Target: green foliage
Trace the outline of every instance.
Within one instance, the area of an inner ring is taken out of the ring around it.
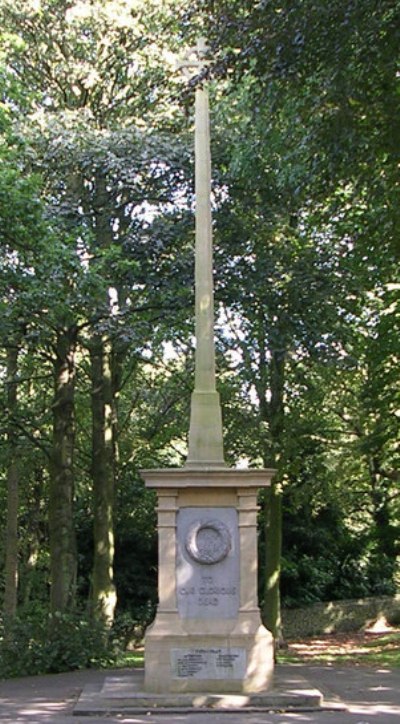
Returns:
[[[105,4],[100,1],[84,0],[78,3],[49,0],[39,2],[2,0],[0,17],[8,31],[4,36],[4,43],[13,62],[14,73],[36,93],[36,97],[51,111],[63,111],[88,110],[100,126],[106,115],[116,123],[122,118],[140,117],[150,108],[164,103],[160,92],[166,82],[165,65],[170,66],[163,50],[171,35],[171,26],[175,25],[172,13],[175,4],[172,0],[161,5],[155,0],[131,3],[126,0],[110,0]],[[170,33],[164,37],[162,28],[169,24]],[[52,72],[56,63],[57,73]]]
[[[110,645],[104,628],[97,622],[80,613],[61,614],[55,617],[48,616],[45,609],[37,608],[32,611],[21,611],[6,632],[2,626],[0,633],[0,677],[9,678],[9,677],[53,673],[85,668],[107,666],[115,660],[116,650]]]
[[[399,99],[396,76],[399,1],[249,3],[244,0],[180,3],[111,1],[3,0],[1,4],[0,71],[0,199],[1,341],[18,334],[21,345],[18,379],[19,409],[13,423],[24,473],[20,493],[20,602],[46,602],[49,588],[48,493],[54,395],[52,374],[59,335],[71,333],[76,343],[74,525],[77,531],[78,599],[83,605],[91,588],[93,514],[91,440],[90,338],[99,333],[111,349],[113,396],[113,469],[116,483],[115,572],[120,607],[115,629],[126,640],[140,636],[155,607],[157,561],[154,500],[143,488],[137,472],[141,467],[181,465],[185,458],[193,364],[192,342],[193,276],[192,240],[193,160],[187,133],[192,93],[178,96],[183,83],[173,74],[171,51],[186,47],[200,27],[212,44],[212,124],[218,360],[227,460],[278,466],[277,491],[283,495],[282,595],[286,604],[387,592],[395,585],[400,523],[398,413],[400,394],[398,370],[399,281],[397,271],[399,215],[398,194]],[[84,623],[68,617],[50,630],[46,616],[16,621],[13,635],[26,653],[26,670],[40,670],[46,656],[46,631],[68,667],[90,663],[72,642],[89,634]],[[7,440],[4,422],[0,427],[0,474],[6,470]],[[3,376],[0,402],[3,421],[7,419],[6,385]],[[265,532],[261,532],[261,573],[264,577]],[[4,518],[4,491],[0,489],[1,523]]]
[[[143,482],[129,475],[120,478],[116,511],[116,530],[114,572],[118,595],[118,604],[115,624],[112,632],[119,637],[119,631],[129,642],[131,633],[134,638],[142,636],[145,629],[153,618],[157,599],[157,541],[155,503],[154,494],[144,489]],[[79,597],[85,601],[89,593],[93,554],[92,547],[92,523],[87,510],[82,510],[78,507],[76,518],[77,528],[77,545],[79,553],[78,564],[78,587]]]
[[[142,646],[146,628],[151,623],[154,618],[155,612],[155,605],[148,605],[140,608],[138,606],[131,611],[117,611],[111,633],[111,638],[119,653],[118,655],[123,657],[125,653],[133,648]]]

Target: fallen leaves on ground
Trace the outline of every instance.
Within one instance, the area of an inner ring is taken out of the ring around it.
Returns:
[[[310,663],[324,661],[340,663],[346,662],[353,663],[371,665],[377,664],[400,665],[400,629],[391,629],[390,632],[378,633],[366,631],[360,632],[325,634],[288,642],[284,658],[297,660]]]

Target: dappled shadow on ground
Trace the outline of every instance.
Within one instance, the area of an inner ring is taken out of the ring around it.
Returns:
[[[26,677],[0,681],[0,722],[15,724],[19,722],[28,722],[32,724],[39,722],[46,724],[68,722],[81,723],[76,718],[72,719],[73,708],[82,689],[86,684],[102,680],[106,674],[106,671],[86,670],[51,675]],[[94,724],[91,720],[90,724]]]
[[[324,634],[288,643],[288,653],[305,662],[310,663],[324,661],[342,663],[347,661],[352,664],[371,664],[370,660],[371,654],[378,660],[387,654],[388,658],[393,654],[400,651],[400,629],[391,628],[384,632],[367,631],[347,633]]]
[[[332,664],[328,664],[324,666],[306,666],[309,680],[322,691],[327,699],[333,695],[346,704],[347,712],[343,716],[343,722],[354,722],[368,724],[391,724],[400,721],[400,669],[391,670],[387,668],[367,668],[363,666],[347,666],[342,667]]]
[[[73,716],[73,706],[85,684],[101,685],[104,679],[111,672],[103,671],[86,671],[42,677],[32,677],[0,682],[0,721],[4,724],[82,724],[170,724],[361,724],[397,724],[400,720],[400,669],[392,670],[377,667],[370,669],[363,666],[337,666],[331,663],[323,665],[294,664],[300,675],[305,677],[311,685],[322,690],[329,700],[336,698],[346,703],[347,711],[290,712],[240,712],[236,713],[208,712],[192,712],[168,714],[136,714],[107,717],[96,716],[90,717]],[[131,675],[131,671],[126,669],[117,673]]]

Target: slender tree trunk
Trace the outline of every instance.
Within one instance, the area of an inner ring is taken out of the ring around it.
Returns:
[[[50,556],[51,591],[50,601],[52,613],[67,611],[69,607],[75,603],[76,573],[76,547],[73,514],[74,480],[74,453],[75,431],[74,406],[76,329],[64,329],[58,333],[54,363],[54,379],[55,385],[53,407],[53,440],[50,471],[49,510]]]
[[[278,476],[274,477],[270,488],[266,491],[265,502],[265,574],[263,619],[266,626],[274,636],[277,646],[282,637],[280,602],[280,584],[282,537],[282,498],[281,483]],[[268,419],[272,448],[272,454],[269,461],[265,460],[264,465],[271,461],[274,468],[279,465],[280,446],[284,415],[284,389],[285,355],[283,351],[273,351],[270,363],[270,400],[268,412]]]
[[[7,476],[7,509],[5,555],[5,577],[4,606],[3,613],[6,626],[15,616],[17,608],[18,580],[18,509],[19,487],[18,450],[17,438],[13,424],[13,418],[17,411],[17,386],[18,346],[12,346],[7,349],[7,387],[8,421],[7,437],[8,453]]]
[[[379,461],[373,456],[369,456],[368,461],[371,489],[372,514],[374,525],[373,533],[377,544],[378,553],[385,556],[389,560],[393,561],[393,573],[396,565],[397,544],[397,531],[391,520],[388,488],[385,485],[385,481],[382,477],[380,470]]]
[[[118,461],[118,396],[121,384],[122,364],[127,346],[118,342],[113,343],[103,335],[94,330],[89,347],[91,362],[92,402],[92,465],[94,520],[94,555],[92,577],[92,602],[93,610],[98,617],[109,626],[113,623],[116,603],[116,590],[113,578],[114,552],[114,529],[113,524]],[[115,218],[115,201],[110,195],[105,174],[100,171],[95,174],[94,196],[93,197],[95,248],[101,251],[111,248],[114,241],[113,218]],[[126,219],[123,213],[119,218],[120,230],[126,226]],[[109,320],[115,313],[115,307],[110,305],[109,299]],[[118,298],[115,305],[121,302],[122,289],[118,289]],[[96,265],[96,257],[91,264]]]
[[[30,493],[29,502],[29,507],[27,521],[27,545],[25,555],[25,559],[21,573],[21,598],[23,606],[27,606],[30,602],[36,573],[36,569],[39,558],[41,539],[41,524],[43,516],[42,507],[42,501],[45,497],[45,485],[42,465],[37,465],[34,471],[33,478],[33,486]]]
[[[123,374],[123,363],[126,357],[128,346],[126,343],[114,343],[111,356],[111,374],[112,396],[112,414],[113,436],[114,464],[116,484],[117,484],[118,472],[120,460],[119,445],[119,400]]]
[[[94,555],[92,577],[92,601],[94,613],[109,626],[113,623],[116,603],[116,591],[113,578],[114,548],[114,536],[113,521],[115,486],[113,416],[113,399],[110,346],[106,339],[100,335],[94,335],[90,345],[92,389],[92,463],[94,522]]]
[[[270,630],[274,637],[277,645],[282,637],[280,601],[280,582],[282,539],[282,495],[280,489],[279,482],[273,480],[270,487],[266,492],[265,501],[265,546],[266,550],[265,561],[263,620],[266,627]]]

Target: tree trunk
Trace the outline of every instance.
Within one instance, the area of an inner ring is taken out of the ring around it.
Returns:
[[[7,475],[7,516],[6,523],[4,601],[3,613],[6,626],[15,616],[17,608],[18,578],[18,508],[19,486],[18,453],[17,439],[13,423],[13,419],[17,410],[17,384],[18,346],[12,346],[7,349],[7,398],[8,414],[7,437],[8,452]]]
[[[42,502],[45,497],[45,486],[43,466],[41,462],[35,466],[32,478],[32,485],[28,502],[26,540],[25,559],[22,563],[21,578],[21,602],[25,608],[31,600],[40,552],[41,540],[41,525],[43,517],[42,506]]]
[[[116,591],[113,579],[114,545],[113,517],[115,477],[114,462],[113,408],[113,398],[111,370],[110,345],[102,335],[93,335],[90,346],[92,389],[92,465],[94,520],[94,555],[92,577],[92,596],[93,612],[110,627],[114,617],[116,602]]]
[[[53,407],[53,440],[50,470],[49,511],[50,559],[51,590],[50,605],[52,613],[65,612],[75,601],[76,575],[76,547],[73,514],[74,480],[74,451],[75,431],[74,408],[76,330],[73,328],[60,331],[57,337],[54,364],[54,381],[55,385]]]
[[[389,497],[389,491],[384,479],[380,471],[379,460],[373,456],[368,456],[369,473],[371,484],[371,491],[370,495],[372,504],[372,514],[374,525],[373,534],[377,544],[377,548],[379,555],[384,555],[389,560],[393,561],[393,573],[396,565],[396,555],[398,551],[397,540],[397,531],[391,520]]]
[[[282,495],[280,477],[275,475],[270,488],[266,491],[265,502],[265,574],[263,619],[266,626],[274,636],[277,646],[282,638],[280,603],[280,582],[282,539]],[[283,428],[284,410],[284,389],[285,355],[284,351],[273,351],[270,363],[270,391],[271,395],[268,412],[268,419],[272,449],[272,467],[279,467],[281,436]],[[271,460],[264,460],[264,464],[267,465]]]
[[[113,621],[116,603],[116,591],[113,578],[114,548],[114,532],[113,525],[115,492],[118,462],[118,394],[120,389],[125,345],[117,342],[113,343],[103,335],[94,330],[89,347],[91,362],[92,402],[92,465],[94,520],[94,556],[92,576],[92,601],[94,613],[110,627]],[[115,216],[115,203],[109,191],[105,174],[99,170],[95,175],[95,187],[93,204],[95,220],[94,228],[96,249],[101,250],[111,249],[114,241],[113,220]],[[116,309],[108,302],[109,321],[111,321]],[[126,220],[123,212],[119,219],[121,230]],[[121,299],[121,289],[118,289],[117,306]],[[91,264],[96,266],[96,256]]]
[[[266,491],[265,502],[265,547],[266,551],[265,558],[264,600],[263,611],[263,620],[266,627],[273,635],[278,646],[282,636],[280,602],[280,581],[282,538],[282,496],[279,483],[274,479],[270,488]]]

